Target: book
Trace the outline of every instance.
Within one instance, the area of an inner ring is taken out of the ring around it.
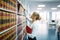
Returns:
[[[5,40],[14,34],[16,35],[16,27],[14,27],[14,28],[0,35],[0,39],[3,40]]]
[[[2,0],[0,0],[0,8],[2,8]]]
[[[32,33],[32,29],[28,26],[26,26],[26,32],[30,34]]]
[[[17,30],[18,28],[17,34],[21,34],[20,33],[22,30],[22,25],[18,25]]]
[[[2,11],[0,11],[0,33],[2,29],[1,30],[2,24],[1,26],[2,22],[1,20],[2,18]]]

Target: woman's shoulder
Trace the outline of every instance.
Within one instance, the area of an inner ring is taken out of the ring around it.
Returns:
[[[33,24],[40,24],[40,20],[35,20],[37,21],[33,22]]]
[[[41,26],[41,22],[38,20],[36,21],[31,25],[35,27],[37,26]]]
[[[37,21],[37,23],[42,21],[38,20],[37,20],[33,23],[36,23]]]

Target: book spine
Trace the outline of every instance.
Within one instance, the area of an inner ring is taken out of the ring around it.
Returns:
[[[2,29],[2,14],[3,16],[2,11],[0,11],[0,32],[2,31],[1,27]]]
[[[8,28],[6,27],[7,23],[6,25],[7,21],[6,16],[7,18],[6,14],[7,16],[6,12],[3,12],[2,21],[3,22],[2,27],[2,31],[3,31]]]
[[[1,35],[0,34],[0,39],[2,40],[6,40],[8,38],[10,38],[8,37],[15,33],[16,36],[16,27],[14,27],[14,28],[8,31]]]
[[[0,8],[2,8],[2,0],[0,0]]]

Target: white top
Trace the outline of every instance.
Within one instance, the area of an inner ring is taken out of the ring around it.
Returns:
[[[32,33],[30,34],[28,33],[27,35],[32,38],[36,37],[38,35],[39,31],[38,30],[40,29],[38,29],[40,26],[40,21],[38,20],[34,22],[33,22],[30,27],[31,29],[32,27]]]
[[[27,33],[28,36],[32,38],[36,37],[38,40],[38,36],[46,36],[48,32],[47,33],[47,28],[46,23],[42,23],[41,20],[36,20],[38,21],[33,22],[30,27],[31,29],[32,27],[32,33],[31,34]]]

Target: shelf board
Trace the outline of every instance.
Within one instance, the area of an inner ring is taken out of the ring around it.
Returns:
[[[18,14],[16,15],[25,16],[24,14],[23,14]]]
[[[16,25],[21,25],[22,23],[21,22],[18,24]]]
[[[18,24],[16,25],[19,25],[23,23],[25,23],[25,21],[21,22]]]
[[[0,33],[1,34],[8,31],[9,30],[15,27],[17,25],[13,26],[1,32]]]
[[[0,10],[4,11],[14,13],[18,13],[10,10],[9,10],[2,8],[0,8]]]

